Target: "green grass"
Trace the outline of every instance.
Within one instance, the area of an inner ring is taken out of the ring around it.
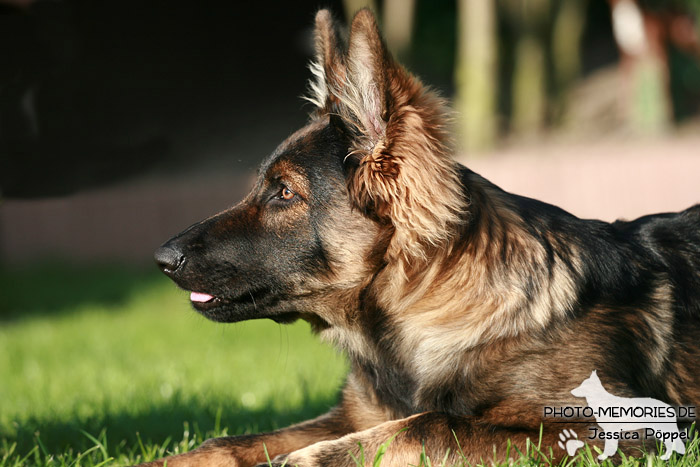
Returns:
[[[344,358],[311,335],[305,322],[284,327],[265,320],[229,325],[210,323],[191,310],[185,293],[177,290],[168,279],[153,270],[112,267],[71,268],[56,264],[0,271],[0,467],[27,465],[48,466],[74,466],[127,465],[193,449],[206,438],[219,435],[250,433],[278,428],[318,415],[334,405],[347,368]],[[514,465],[547,465],[552,453],[532,443],[524,454],[513,450]],[[696,439],[682,459],[676,456],[670,465],[681,467],[700,465],[700,448]],[[583,450],[573,459],[563,462],[565,466],[597,465],[594,452]],[[656,457],[643,455],[638,459],[625,459],[623,466],[669,466]],[[379,465],[392,440],[387,440],[381,453],[362,453],[374,465]],[[443,465],[440,459],[429,459],[423,454],[415,463],[426,467]]]
[[[75,459],[78,453],[97,446],[85,433],[108,440],[107,457],[132,457],[141,454],[137,432],[147,449],[164,447],[167,440],[183,440],[183,431],[190,431],[186,441],[227,430],[229,435],[273,429],[323,413],[334,404],[347,367],[342,356],[312,337],[305,322],[283,327],[266,320],[229,325],[210,323],[190,309],[186,295],[159,273],[110,267],[79,269],[51,265],[22,270],[0,271],[0,466],[13,465],[36,447],[27,464],[62,465],[45,462],[47,457]],[[104,458],[101,448],[81,461],[81,465]]]

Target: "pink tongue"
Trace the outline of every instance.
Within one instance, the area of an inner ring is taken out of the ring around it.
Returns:
[[[211,295],[205,293],[191,292],[190,298],[192,302],[203,302],[201,303],[207,302],[214,299],[215,298]]]

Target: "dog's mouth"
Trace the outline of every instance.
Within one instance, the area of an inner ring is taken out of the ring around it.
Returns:
[[[195,310],[207,318],[215,321],[230,322],[264,316],[258,316],[252,313],[258,313],[257,302],[264,301],[270,290],[264,288],[259,290],[247,290],[241,293],[235,295],[221,294],[216,294],[198,291],[190,291],[190,300],[191,304]]]
[[[191,291],[190,296],[190,300],[192,304],[195,309],[201,312],[205,312],[214,308],[215,308],[221,304],[222,300],[221,298],[207,293]]]
[[[262,287],[257,289],[251,289],[234,296],[224,295],[216,295],[204,292],[190,291],[190,302],[195,310],[208,319],[219,322],[236,322],[251,319],[269,318],[279,323],[290,323],[300,318],[301,314],[294,311],[276,311],[272,313],[266,312],[268,306],[273,306],[279,301],[269,287]]]
[[[243,294],[239,297],[228,297],[219,295],[215,295],[203,292],[191,291],[190,294],[190,300],[193,307],[199,312],[211,319],[216,319],[207,313],[208,312],[213,311],[224,306],[234,304],[241,304],[246,301],[251,301],[252,295],[248,298],[248,294]]]

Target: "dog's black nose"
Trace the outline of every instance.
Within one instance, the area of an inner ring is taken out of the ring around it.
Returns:
[[[171,245],[165,244],[157,249],[154,255],[155,260],[160,269],[166,274],[169,275],[173,274],[182,264],[184,260],[184,254],[177,248]]]

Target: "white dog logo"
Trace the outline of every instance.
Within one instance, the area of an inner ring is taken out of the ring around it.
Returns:
[[[627,398],[615,396],[606,391],[597,375],[596,371],[593,371],[590,377],[583,381],[581,385],[570,392],[575,396],[585,398],[588,405],[594,412],[596,421],[604,432],[611,432],[634,431],[644,429],[663,434],[662,438],[666,452],[660,457],[663,461],[669,459],[674,450],[681,455],[685,453],[685,446],[675,418],[670,423],[666,417],[649,415],[652,409],[665,409],[665,414],[674,409],[669,405],[653,398]],[[618,437],[605,437],[604,451],[598,458],[603,460],[616,453],[618,445]],[[612,415],[616,413],[626,413],[626,416]],[[628,415],[641,412],[642,416]]]

